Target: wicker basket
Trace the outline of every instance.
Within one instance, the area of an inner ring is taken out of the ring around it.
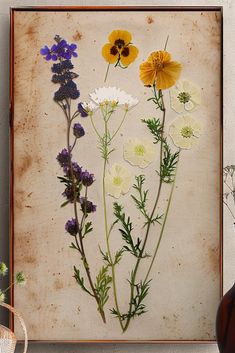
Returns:
[[[16,342],[17,342],[15,334],[9,329],[5,327],[2,325],[0,325],[0,353],[13,353],[15,352]],[[28,340],[26,327],[24,322],[22,318],[18,312],[12,307],[9,305],[5,303],[1,302],[0,305],[1,306],[6,308],[14,314],[19,320],[24,332],[25,340],[24,345],[24,349],[23,353],[27,353],[28,344]]]

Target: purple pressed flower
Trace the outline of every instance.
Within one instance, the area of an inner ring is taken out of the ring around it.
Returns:
[[[81,117],[87,117],[88,116],[87,112],[84,108],[82,103],[80,103],[82,102],[78,103],[78,108],[77,106],[78,112],[79,112]]]
[[[83,213],[92,213],[96,211],[97,206],[92,203],[92,202],[88,200],[84,197],[81,197],[80,200],[81,209]]]
[[[73,127],[73,133],[75,137],[79,138],[84,136],[85,135],[85,131],[81,124],[79,123],[75,123]]]
[[[56,158],[59,163],[61,167],[65,167],[69,165],[70,159],[73,156],[69,155],[69,154],[68,150],[64,148],[57,156]]]
[[[70,235],[75,236],[77,235],[78,231],[78,225],[76,219],[72,218],[72,219],[67,221],[65,225],[65,229]]]
[[[62,197],[63,195],[66,199],[71,201],[72,202],[74,198],[74,195],[72,186],[67,186],[62,194]]]
[[[76,162],[72,162],[73,174],[77,181],[78,182],[82,181],[81,180],[82,169]],[[69,166],[64,166],[63,170],[64,170],[65,175],[70,178],[71,177],[71,173],[70,168]]]
[[[76,99],[80,96],[80,93],[78,89],[77,90],[77,85],[72,81],[68,81],[67,83],[61,86],[57,92],[55,92],[54,96],[54,100],[57,101],[61,101],[67,98]]]
[[[76,52],[77,46],[75,43],[69,44],[63,39],[59,36],[57,34],[54,38],[57,44],[53,44],[50,49],[48,46],[44,46],[40,51],[41,55],[43,55],[47,61],[51,60],[55,61],[59,59],[61,60],[62,59],[69,60],[73,57],[77,57],[78,56]]]
[[[82,171],[81,178],[82,184],[87,187],[89,187],[94,181],[94,174],[90,174],[88,171],[84,171],[83,173]]]

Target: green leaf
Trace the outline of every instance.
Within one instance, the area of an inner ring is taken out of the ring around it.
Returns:
[[[113,204],[114,210],[114,215],[121,224],[122,228],[119,228],[119,232],[121,233],[122,237],[122,238],[125,242],[127,244],[123,246],[123,250],[129,252],[136,257],[140,256],[141,252],[140,245],[141,241],[138,237],[136,244],[132,236],[133,226],[129,216],[126,216],[125,212],[123,212],[123,207],[117,203],[116,202]]]
[[[112,266],[112,264],[108,254],[108,252],[106,252],[104,253],[100,247],[99,245],[100,254],[101,252],[103,259],[104,263],[105,261],[107,266]]]
[[[118,250],[115,254],[114,261],[113,265],[119,264],[121,260],[124,250],[122,247],[120,250]]]
[[[84,237],[91,232],[92,232],[93,228],[92,226],[92,222],[91,221],[86,223],[85,222],[84,232],[83,233],[83,237]]]
[[[108,293],[111,287],[110,288],[110,284],[112,281],[112,277],[108,275],[108,266],[102,266],[96,278],[95,289],[100,302],[100,308],[98,309],[103,309],[104,306],[107,302],[109,298]]]
[[[84,279],[85,278],[81,277],[80,272],[81,271],[74,266],[74,276],[73,276],[76,280],[80,287],[86,292],[93,297],[95,296],[85,287],[84,283]]]
[[[151,118],[153,119],[146,119],[148,120],[142,119],[141,121],[146,124],[151,134],[153,135],[154,139],[154,143],[156,144],[160,141],[162,141],[163,130],[163,126],[159,119]]]
[[[135,203],[136,206],[146,219],[148,223],[150,219],[148,212],[146,202],[147,204],[147,198],[149,190],[143,190],[143,186],[145,181],[145,176],[143,175],[138,175],[140,176],[135,176],[136,182],[137,183],[133,185],[133,187],[138,193],[138,197],[131,195],[132,198]]]
[[[160,169],[160,173],[159,174],[162,181],[162,182],[167,183],[172,183],[174,180],[175,176],[175,172],[178,161],[179,153],[179,151],[175,153],[172,153],[170,148],[166,141],[165,142],[163,146],[164,150],[164,152],[163,157]]]

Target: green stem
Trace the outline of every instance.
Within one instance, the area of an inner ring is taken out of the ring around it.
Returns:
[[[112,279],[113,289],[114,299],[116,310],[118,314],[119,321],[122,328],[123,330],[123,324],[121,320],[121,316],[119,308],[117,293],[116,281],[115,266],[113,262],[112,257],[109,240],[109,237],[110,233],[108,227],[107,209],[106,194],[105,178],[106,176],[107,158],[108,157],[104,158],[103,173],[102,181],[103,187],[103,202],[104,212],[105,230],[105,234],[107,250],[111,267]],[[108,130],[107,121],[104,115],[105,133],[105,137],[106,135],[105,143],[107,147],[107,136]]]
[[[78,218],[77,201],[76,197],[74,197],[73,204],[74,209],[74,213],[78,228],[79,242],[78,241],[77,236],[75,236],[77,246],[82,257],[83,264],[85,269],[90,286],[91,289],[98,306],[98,310],[104,323],[106,323],[105,313],[104,312],[100,304],[100,301],[95,289],[92,279],[89,266],[85,252],[83,241],[82,230],[81,226],[80,226]],[[75,178],[73,170],[71,156],[70,137],[71,121],[72,123],[71,114],[71,106],[69,101],[66,101],[68,109],[68,113],[64,108],[64,112],[67,119],[67,149],[69,153],[69,165],[71,176],[73,192],[73,195],[76,195],[76,187]]]
[[[121,128],[125,120],[127,114],[127,110],[126,110],[122,120],[121,121],[121,122],[117,129],[111,138],[110,141],[112,141],[117,134]]]
[[[105,76],[104,82],[106,82],[109,70],[110,66],[110,62],[107,67],[106,73]]]
[[[144,283],[146,283],[148,279],[153,265],[157,254],[160,246],[161,241],[163,236],[166,223],[172,199],[173,193],[175,187],[176,177],[178,168],[179,160],[179,156],[178,158],[177,165],[174,180],[172,184],[170,195],[168,201],[166,210],[163,223],[161,229],[161,231],[159,237],[154,253],[152,260],[146,275],[144,281]],[[180,157],[180,153],[179,151],[179,155]]]
[[[99,138],[100,140],[102,138],[97,129],[94,123],[92,115],[90,115],[91,122],[94,130],[97,135]]]
[[[132,304],[134,292],[134,284],[136,277],[139,265],[146,246],[149,235],[149,233],[151,226],[151,222],[154,216],[160,197],[162,186],[162,180],[160,179],[157,193],[154,205],[150,216],[150,220],[148,224],[143,244],[140,254],[140,256],[137,261],[133,272],[133,282],[131,285],[130,301],[129,304],[128,318],[124,327],[123,331],[125,332],[130,324],[132,308]],[[159,170],[160,172],[162,162],[163,154],[164,132],[166,113],[163,96],[161,91],[159,91],[159,92],[161,96],[161,110],[163,111],[162,126],[161,138],[160,145],[160,159],[159,164],[160,162]],[[156,97],[156,89],[154,84],[154,93]]]

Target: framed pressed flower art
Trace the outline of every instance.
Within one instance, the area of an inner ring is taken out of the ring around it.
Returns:
[[[215,338],[214,323],[222,288],[222,215],[221,210],[222,134],[221,47],[222,16],[220,8],[104,7],[44,7],[11,9],[11,144],[12,166],[11,205],[12,275],[20,269],[27,273],[27,290],[23,294],[17,287],[12,292],[12,300],[25,318],[31,341],[47,341],[190,342],[213,342]]]

